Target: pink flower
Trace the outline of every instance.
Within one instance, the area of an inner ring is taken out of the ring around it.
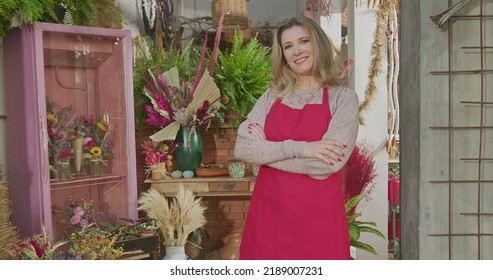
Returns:
[[[88,137],[84,138],[84,140],[83,145],[88,148],[92,148],[94,146],[94,142],[92,138],[93,137]]]
[[[146,123],[153,126],[157,126],[164,127],[168,125],[171,121],[162,116],[153,109],[152,105],[146,105],[145,108],[146,113],[147,111],[148,118],[146,121]]]
[[[81,216],[84,215],[84,211],[80,206],[73,209],[73,214],[77,216]]]
[[[74,215],[70,220],[71,224],[74,225],[78,224],[81,220],[81,216],[78,215]]]
[[[80,221],[80,225],[83,226],[87,226],[88,224],[88,220],[84,219],[81,219]]]

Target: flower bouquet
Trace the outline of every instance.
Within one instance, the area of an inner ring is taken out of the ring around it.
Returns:
[[[89,137],[90,133],[90,120],[84,115],[76,117],[70,125],[71,132],[70,135],[70,141],[72,148],[74,152],[74,156],[75,170],[77,177],[80,177],[85,170],[82,170],[83,150],[83,145],[86,137]]]
[[[172,156],[178,145],[174,141],[168,140],[161,142],[156,142],[152,140],[146,140],[142,142],[141,146],[143,150],[142,153],[145,154],[145,163],[147,167],[146,171],[146,175],[152,174],[152,179],[157,179],[170,178],[166,167],[172,165]]]
[[[70,107],[65,107],[55,110],[57,103],[47,100],[47,111],[46,115],[47,119],[48,144],[49,158],[50,172],[52,172],[59,181],[66,181],[71,179],[70,161],[74,156],[73,150],[70,145],[68,135],[69,123],[67,115],[71,109]]]
[[[67,243],[66,241],[60,242],[53,244],[44,227],[43,228],[43,232],[39,234],[36,234],[21,241],[15,243],[10,253],[13,259],[24,260],[54,260],[59,257],[59,253],[58,249],[62,246]]]
[[[71,124],[72,131],[71,136],[72,144],[76,157],[76,171],[81,173],[81,163],[82,159],[90,159],[91,176],[102,176],[104,173],[104,168],[109,160],[113,158],[112,149],[112,130],[109,121],[109,116],[106,112],[95,120],[93,117],[80,116]]]
[[[106,112],[95,120],[90,122],[90,135],[84,139],[84,147],[88,152],[84,153],[84,157],[90,159],[90,168],[92,176],[102,176],[104,173],[104,167],[108,165],[107,161],[113,158],[112,150],[113,146],[112,137],[112,129],[109,122],[109,116]]]
[[[224,16],[224,12],[221,17],[217,32],[212,55],[208,63],[208,67],[202,75],[202,71],[207,51],[207,35],[205,38],[197,71],[193,82],[188,81],[180,78],[178,68],[174,67],[162,74],[158,66],[157,75],[149,68],[144,79],[144,86],[143,93],[151,101],[145,107],[148,118],[145,123],[163,128],[159,131],[149,137],[156,142],[167,140],[175,140],[180,126],[186,127],[192,131],[201,126],[209,127],[212,120],[217,119],[222,120],[220,110],[223,106],[220,100],[220,91],[213,79],[215,64],[217,60],[217,53]]]

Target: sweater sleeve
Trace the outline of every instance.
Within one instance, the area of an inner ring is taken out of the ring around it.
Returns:
[[[316,179],[324,179],[341,169],[345,165],[351,154],[356,143],[359,126],[359,121],[358,117],[359,109],[359,101],[355,91],[348,88],[340,88],[340,90],[335,90],[334,99],[331,104],[332,119],[327,130],[322,139],[336,141],[347,145],[345,156],[342,159],[342,161],[333,162],[334,165],[329,165],[319,159],[313,158],[295,158],[282,160],[270,163],[269,166],[285,171],[302,174],[306,174]]]
[[[286,140],[278,142],[270,141],[259,139],[248,133],[248,125],[257,123],[263,127],[264,127],[267,114],[277,98],[268,89],[258,100],[248,115],[246,120],[240,124],[237,133],[237,137],[234,152],[236,158],[250,163],[259,165],[272,163],[278,161],[302,156],[305,142],[302,141]]]

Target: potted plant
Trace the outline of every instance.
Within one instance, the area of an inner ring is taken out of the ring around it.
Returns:
[[[362,232],[366,232],[380,237],[385,239],[385,237],[376,227],[376,223],[371,221],[361,221],[357,219],[363,215],[359,212],[351,213],[351,209],[355,208],[358,204],[365,196],[361,194],[354,197],[347,202],[346,201],[345,207],[347,218],[350,236],[350,246],[364,250],[373,254],[378,255],[374,248],[370,245],[359,240]]]
[[[139,207],[136,209],[146,212],[148,218],[155,220],[164,242],[166,253],[163,259],[187,259],[188,257],[185,253],[185,245],[191,233],[203,227],[206,222],[204,214],[206,208],[202,204],[200,198],[196,198],[191,189],[182,187],[178,191],[177,195],[169,200],[160,192],[152,188],[141,194],[138,200]]]
[[[155,235],[156,231],[159,227],[154,219],[146,219],[145,221],[141,222],[138,225],[139,230],[140,228],[140,236],[143,237],[147,237]]]
[[[231,127],[236,127],[246,116],[251,110],[258,99],[265,91],[272,80],[271,71],[271,65],[270,48],[261,45],[255,35],[247,44],[244,44],[243,37],[241,32],[236,32],[232,44],[231,49],[219,53],[218,58],[218,67],[216,67],[215,80],[221,92],[222,98],[222,102],[225,106],[225,118]]]

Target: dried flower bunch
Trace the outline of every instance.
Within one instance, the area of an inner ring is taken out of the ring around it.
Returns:
[[[173,141],[168,140],[161,142],[156,142],[152,140],[144,140],[141,145],[142,149],[143,149],[142,153],[145,154],[145,162],[146,166],[150,167],[159,163],[163,163],[164,161],[167,165],[171,165],[172,156],[176,149],[178,144]]]
[[[59,162],[69,162],[71,158],[73,158],[74,154],[68,138],[69,123],[68,114],[72,109],[69,107],[62,107],[57,110],[58,104],[47,99],[46,104],[47,110],[46,115],[47,121],[48,143],[49,159],[49,163],[53,165]]]
[[[139,205],[138,210],[142,210],[146,212],[148,218],[155,220],[163,237],[165,245],[170,246],[184,245],[187,241],[187,239],[192,232],[204,226],[206,222],[204,214],[206,208],[202,204],[200,198],[196,198],[191,190],[182,186],[179,190],[176,197],[170,200],[158,191],[153,189],[147,191],[142,193],[138,201]]]
[[[220,91],[213,78],[215,66],[217,59],[220,36],[225,13],[223,11],[219,24],[211,57],[208,62],[208,67],[202,75],[202,69],[206,58],[207,50],[207,35],[205,38],[196,74],[193,82],[180,78],[178,68],[174,67],[162,74],[158,66],[157,75],[153,73],[153,69],[148,69],[144,79],[144,85],[143,94],[149,99],[151,104],[147,104],[145,108],[148,118],[145,123],[163,128],[159,131],[149,137],[156,142],[167,140],[174,140],[179,130],[180,126],[186,126],[192,131],[201,126],[209,127],[212,120],[218,119],[223,122],[223,118],[220,112],[223,107],[220,101]]]
[[[109,116],[107,112],[106,112],[94,121],[95,122],[90,121],[90,132],[89,136],[84,139],[84,148],[90,152],[84,155],[92,159],[102,160],[108,160],[113,158],[112,150],[113,146],[112,137],[112,129],[109,120]]]
[[[103,161],[108,160],[113,158],[112,150],[113,146],[112,137],[112,129],[109,120],[109,114],[106,112],[96,119],[82,115],[77,117],[70,125],[71,129],[70,140],[72,141],[78,138],[83,138],[84,157],[86,158],[95,159]]]
[[[114,246],[120,235],[112,235],[105,231],[103,231],[99,228],[93,225],[85,226],[78,232],[74,232],[70,234],[68,244],[68,258],[78,260],[114,260],[120,258],[123,253],[123,248]]]
[[[62,242],[53,243],[47,234],[44,226],[42,233],[36,234],[21,241],[14,243],[11,253],[13,259],[24,260],[53,260],[59,258],[59,253],[57,250],[63,245],[67,243],[66,241]]]
[[[346,165],[345,187],[344,192],[346,202],[358,195],[363,194],[367,201],[374,187],[373,183],[372,183],[376,176],[376,171],[375,162],[369,144],[366,142],[362,142],[356,145]]]

